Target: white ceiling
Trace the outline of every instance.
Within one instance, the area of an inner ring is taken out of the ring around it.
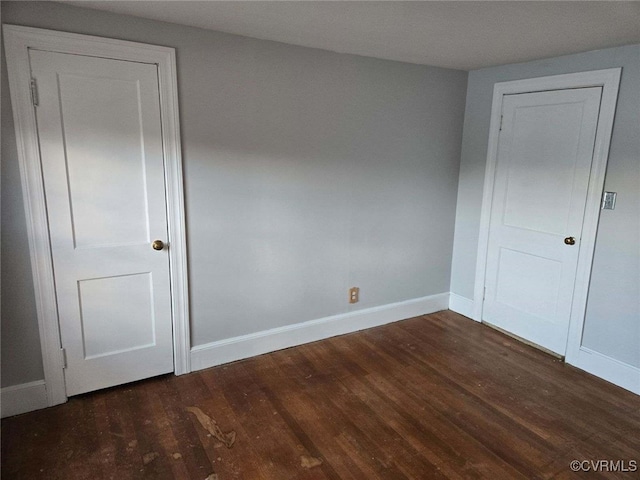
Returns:
[[[548,1],[529,2],[525,1],[305,1],[184,1],[95,1],[65,2],[80,6],[304,46],[393,60],[468,70],[494,65],[519,62],[627,44],[640,43],[640,2]]]

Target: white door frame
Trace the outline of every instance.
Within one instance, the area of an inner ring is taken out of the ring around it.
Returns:
[[[621,73],[621,68],[608,69],[496,83],[494,87],[488,149],[483,194],[474,289],[474,299],[473,320],[482,321],[484,299],[485,277],[491,212],[497,161],[498,145],[503,99],[503,95],[589,87],[602,87],[601,107],[599,115],[582,233],[570,320],[566,357],[567,363],[576,364],[579,355],[594,251],[603,189]]]
[[[41,168],[35,111],[32,101],[29,49],[33,49],[154,64],[158,66],[161,117],[165,172],[172,314],[174,367],[176,376],[190,372],[190,345],[183,181],[179,123],[175,50],[171,48],[77,34],[4,24],[5,47],[27,225],[48,406],[64,403],[67,399],[64,378],[58,314],[42,172]]]

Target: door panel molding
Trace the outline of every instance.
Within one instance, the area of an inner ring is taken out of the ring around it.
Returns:
[[[64,361],[60,344],[60,334],[42,173],[40,164],[37,127],[32,99],[29,49],[107,58],[153,64],[157,64],[158,72],[163,149],[164,153],[168,226],[174,365],[176,375],[190,372],[190,344],[188,290],[182,163],[179,124],[175,50],[171,48],[77,34],[4,24],[5,49],[20,168],[34,284],[48,406],[64,403],[67,398],[62,366]]]
[[[603,189],[621,73],[621,68],[608,69],[496,83],[494,87],[487,158],[484,183],[475,277],[473,319],[477,321],[482,321],[490,221],[497,163],[499,134],[501,126],[502,104],[505,95],[539,92],[553,90],[595,87],[602,87],[602,93],[585,212],[571,313],[566,358],[567,362],[582,368],[580,362],[581,342],[591,270],[600,211],[600,202]]]

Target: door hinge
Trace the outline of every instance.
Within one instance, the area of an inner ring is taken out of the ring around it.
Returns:
[[[61,348],[62,367],[64,369],[68,368],[67,367],[67,357],[66,350],[65,348]]]
[[[502,131],[503,121],[504,116],[502,115],[501,114],[500,122],[499,131]]]
[[[37,88],[37,84],[35,79],[31,79],[30,84],[32,102],[34,106],[38,106],[39,104],[38,92]]]

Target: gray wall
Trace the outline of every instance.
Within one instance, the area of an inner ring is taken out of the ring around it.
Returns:
[[[473,300],[475,267],[493,88],[495,82],[617,67],[623,68],[605,185],[605,190],[618,192],[616,210],[603,211],[600,218],[584,332],[583,345],[628,364],[640,367],[640,45],[635,45],[602,50],[538,61],[476,70],[469,73],[463,136],[452,269],[451,292]]]
[[[89,34],[176,47],[185,180],[193,345],[359,309],[448,291],[467,73],[322,51],[50,3],[2,2],[2,22]],[[2,386],[31,381],[42,377],[19,178],[6,80],[3,72],[2,109],[3,113],[2,258],[10,265],[2,270]],[[361,287],[361,302],[351,308],[346,300],[349,286]]]
[[[1,325],[1,366],[2,386],[22,383],[43,378],[38,329],[36,318],[33,283],[23,205],[21,183],[18,164],[16,160],[16,144],[11,110],[8,99],[9,91],[3,50],[2,55],[2,72],[0,90],[2,100],[0,116],[1,130],[0,192],[1,198],[0,258],[2,259],[0,303]]]
[[[2,222],[0,242],[0,255],[2,259],[1,284],[1,343],[2,386],[11,385],[43,378],[38,331],[29,253],[18,164],[15,160],[15,137],[10,111],[3,99],[1,116],[2,128],[2,140],[0,172],[1,182],[1,214]],[[7,77],[3,74],[1,91],[3,95],[8,92]]]

